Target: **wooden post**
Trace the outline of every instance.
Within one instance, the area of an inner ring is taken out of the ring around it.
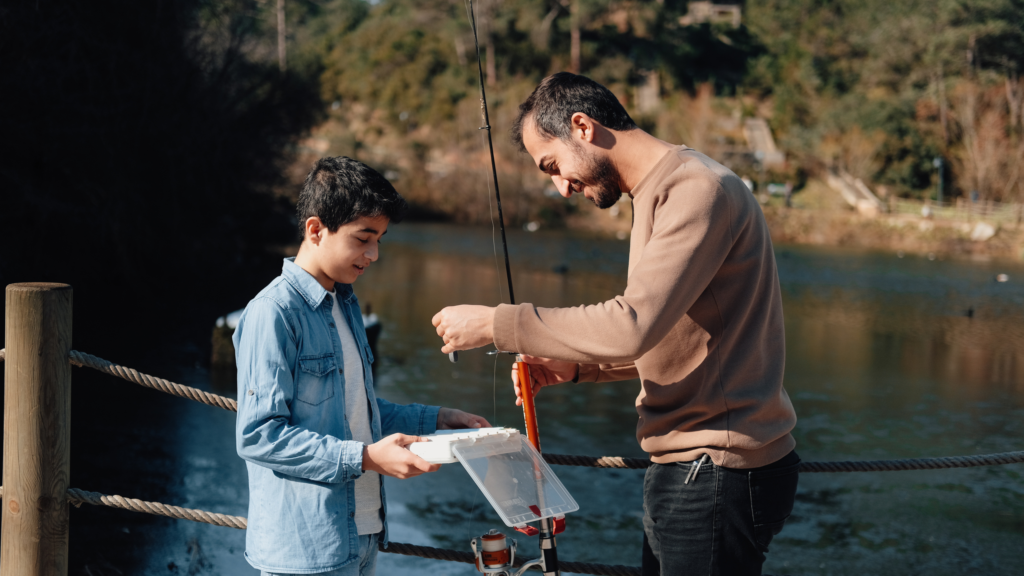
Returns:
[[[72,328],[72,288],[67,284],[26,283],[9,285],[6,290],[5,377],[2,530],[0,537],[0,576],[66,576],[68,572],[69,509],[67,499],[69,484],[71,369],[69,362]]]

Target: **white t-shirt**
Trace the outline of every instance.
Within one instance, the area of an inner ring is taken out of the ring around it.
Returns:
[[[373,443],[370,421],[370,413],[360,352],[350,328],[343,315],[335,293],[331,291],[332,303],[332,313],[341,344],[344,365],[343,372],[345,383],[345,415],[350,427],[352,439],[368,445]],[[366,471],[354,481],[355,499],[355,519],[358,535],[374,534],[384,530],[379,512],[381,507],[379,474],[373,471]]]

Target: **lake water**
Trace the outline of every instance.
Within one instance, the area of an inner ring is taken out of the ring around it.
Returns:
[[[787,347],[786,386],[800,418],[794,434],[803,460],[877,459],[979,454],[1024,449],[1024,268],[1016,263],[939,260],[833,249],[776,246],[785,309]],[[1018,574],[1024,551],[1024,464],[942,471],[802,475],[793,517],[771,547],[766,574]],[[428,320],[445,304],[506,302],[503,263],[494,259],[491,230],[443,225],[405,224],[393,227],[384,241],[381,258],[356,285],[357,294],[382,318],[377,393],[393,401],[448,405],[486,416],[493,424],[522,428],[522,411],[515,406],[509,376],[511,358],[464,351],[458,364],[449,363]],[[236,515],[247,514],[246,467],[233,452],[233,414],[155,392],[78,368],[74,373],[72,486]],[[72,511],[72,573],[94,576],[121,574],[256,574],[245,562],[243,531],[86,506]],[[509,233],[517,300],[550,307],[599,302],[620,293],[625,285],[629,243],[551,231]],[[555,466],[555,471],[582,508],[568,517],[568,531],[559,537],[559,555],[563,560],[640,565],[643,472]],[[393,540],[469,551],[469,538],[504,525],[460,465],[446,465],[438,472],[407,481],[387,480]],[[558,453],[644,457],[635,440],[637,381],[546,388],[537,401],[544,450]],[[195,365],[196,347],[186,344],[175,350],[156,350],[138,369],[233,397],[235,376]],[[471,566],[382,553],[378,574],[476,575]],[[535,539],[516,535],[527,558],[535,555]],[[998,273],[1009,274],[1010,282],[995,282]]]

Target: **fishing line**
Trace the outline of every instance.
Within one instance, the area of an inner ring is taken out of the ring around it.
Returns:
[[[496,271],[496,282],[499,294],[499,303],[504,301],[500,277],[500,267],[497,254],[495,234],[494,213],[491,197],[490,181],[485,176],[485,180],[487,188],[487,194],[489,209],[489,216],[492,229],[492,250]]]
[[[491,422],[492,426],[497,424],[496,409],[497,404],[496,401],[496,370],[498,355],[495,355],[494,359],[492,379],[493,418]]]
[[[495,279],[499,295],[498,302],[504,302],[504,294],[502,289],[500,265],[498,260],[495,231],[494,207],[491,194],[490,180],[484,176],[487,190],[488,212],[491,228],[492,251],[496,273]],[[476,48],[478,65],[480,58],[475,16],[471,0],[464,1],[470,25],[474,35],[474,44]],[[497,355],[494,361],[492,376],[492,425],[497,421],[496,382]],[[483,142],[490,148],[490,125],[477,129],[481,131],[486,130],[486,134],[481,134]],[[512,301],[511,290],[511,279],[509,275],[510,293],[510,301]],[[504,229],[502,224],[502,235],[504,244]],[[485,105],[482,99],[481,106]],[[483,79],[481,75],[481,84]]]
[[[494,188],[494,193],[502,239],[506,274],[508,283],[509,303],[515,305],[513,283],[499,189],[500,185],[498,179],[487,101],[480,46],[472,0],[465,0],[467,11],[474,36],[480,89],[480,100],[483,123],[479,130],[486,130]],[[558,531],[558,521],[548,517],[539,518],[540,526],[539,531],[541,558],[527,564],[539,564],[545,574],[559,574],[555,536]],[[516,366],[523,391],[523,407],[525,424],[529,441],[539,453],[541,448],[533,399],[529,368],[520,355],[516,359]],[[534,462],[535,473],[538,483],[538,498],[543,494],[542,478],[539,472],[538,462]],[[494,382],[495,420],[496,418],[496,362],[493,376]],[[539,510],[543,508],[543,498],[541,498],[533,512],[539,517]],[[456,352],[452,352],[449,357],[452,362],[457,362]],[[493,245],[493,213],[492,216],[492,246],[496,249]],[[494,354],[501,354],[496,349]]]
[[[494,209],[493,202],[491,196],[490,180],[484,176],[487,189],[488,210],[489,218],[492,230],[491,236],[492,242],[492,251],[494,258],[496,273],[496,282],[499,294],[499,302],[504,302],[504,296],[501,285],[501,279],[500,266],[498,260],[495,234]],[[472,29],[479,63],[479,44],[477,40],[477,36],[476,23],[471,0],[465,0],[464,3],[467,11],[467,15]],[[487,130],[487,134],[481,134],[483,140],[489,138],[490,127],[488,126],[477,130]],[[485,140],[484,144],[489,144]]]
[[[500,268],[498,260],[495,235],[494,212],[491,197],[490,181],[485,178],[487,188],[487,194],[489,209],[489,214],[492,230],[492,250],[496,271],[496,275],[495,279],[499,294],[499,303],[504,301],[501,285],[500,275]],[[496,413],[496,369],[498,356],[496,355],[494,359],[492,378],[492,396],[493,402],[492,423],[497,422]]]
[[[515,305],[514,292],[503,217],[491,129],[487,104],[485,82],[482,67],[482,61],[475,17],[475,13],[472,7],[472,0],[466,0],[466,7],[474,37],[474,42],[477,59],[479,81],[481,96],[481,109],[484,125],[479,128],[486,132],[493,181],[495,185],[494,194],[498,212],[499,228],[501,232],[506,274],[509,292],[509,303]]]

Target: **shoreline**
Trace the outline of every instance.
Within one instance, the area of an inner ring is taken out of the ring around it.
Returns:
[[[767,206],[763,208],[774,243],[850,247],[934,257],[964,257],[980,260],[1008,260],[1018,262],[1024,260],[1024,226],[999,226],[985,221],[961,222],[902,215],[883,214],[878,216],[864,216],[852,211],[823,211]],[[996,234],[985,240],[972,240],[971,236],[979,223],[991,224]]]
[[[762,208],[774,244],[784,244],[857,248],[942,258],[963,257],[979,260],[1007,260],[1020,263],[1024,260],[1024,224],[1001,224],[980,218],[964,221],[930,218],[909,214],[890,214],[864,215],[833,202],[825,206],[801,206],[801,198],[794,196],[794,206],[786,209],[780,198],[771,198]],[[631,203],[627,200],[616,205],[620,210],[599,210],[588,202],[579,204],[580,210],[565,219],[565,228],[623,239],[629,234],[631,226]],[[978,223],[990,225],[995,234],[984,240],[971,240]]]

